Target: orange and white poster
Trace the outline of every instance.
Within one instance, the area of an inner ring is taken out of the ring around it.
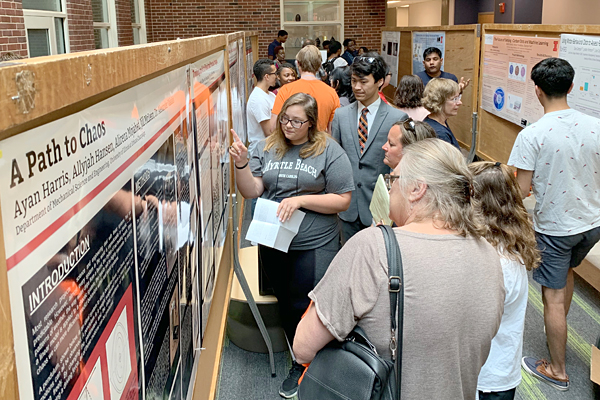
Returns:
[[[551,57],[558,57],[559,47],[559,39],[554,38],[525,37],[497,35],[486,35],[484,43],[484,58],[482,76],[482,109],[523,127],[535,122],[544,115],[543,109],[536,96],[533,82],[530,77],[531,70],[539,61]]]

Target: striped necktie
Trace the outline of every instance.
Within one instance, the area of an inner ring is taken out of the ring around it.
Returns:
[[[368,128],[367,113],[370,111],[365,107],[362,111],[359,121],[358,132],[359,142],[361,149],[361,156],[364,151],[368,136]]]

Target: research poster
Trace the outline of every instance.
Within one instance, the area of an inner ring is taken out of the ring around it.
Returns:
[[[183,67],[127,90],[77,113],[33,129],[0,142],[0,195],[19,390],[22,399],[50,400],[165,399],[181,396],[181,382],[176,377],[180,362],[182,337],[180,300],[190,289],[184,277],[192,273],[185,261],[189,235],[180,235],[188,221],[185,188],[179,186],[187,171],[181,139],[185,136],[188,83],[187,67]]]
[[[533,82],[530,77],[532,67],[540,61],[549,57],[558,57],[559,51],[559,40],[555,38],[525,37],[497,35],[486,35],[484,41],[484,58],[482,74],[482,108],[487,111],[500,117],[523,127],[533,123],[543,116],[544,111],[535,94]]]
[[[248,139],[247,124],[246,115],[246,102],[247,96],[246,89],[247,91],[246,82],[246,74],[244,68],[245,64],[244,41],[243,39],[238,39],[238,62],[239,66],[238,83],[238,121],[238,125],[242,126],[247,143]]]
[[[401,32],[387,31],[382,31],[382,35],[381,54],[383,58],[389,67],[392,74],[391,76],[390,85],[397,86],[398,82],[398,67],[399,51]]]
[[[199,313],[197,293],[197,283],[198,265],[193,255],[196,251],[197,223],[199,216],[195,204],[197,203],[196,192],[194,138],[194,134],[190,109],[191,101],[189,89],[186,93],[186,118],[185,125],[175,131],[173,136],[175,157],[177,213],[177,253],[179,268],[179,307],[178,314],[180,319],[179,323],[181,358],[181,363],[178,371],[181,375],[181,398],[186,399],[189,390],[194,361],[194,349],[200,347],[195,345],[196,332],[199,331],[197,322],[199,318],[194,313]]]
[[[225,75],[225,53],[221,51],[200,60],[192,65],[191,73],[192,91],[192,106],[196,130],[197,182],[200,216],[200,236],[201,246],[197,246],[200,250],[197,255],[201,272],[198,280],[200,305],[201,309],[199,324],[201,337],[203,336],[211,303],[215,274],[215,240],[218,230],[224,203],[222,195],[223,191],[223,185],[221,157],[222,149],[222,130],[224,125],[221,119],[225,117],[225,129],[227,129],[227,99]]]
[[[579,111],[600,119],[600,37],[596,36],[573,35],[569,34],[562,34],[560,44],[560,57],[568,61],[572,65],[575,70],[574,87],[568,97],[569,106]]]
[[[247,92],[248,96],[252,91],[254,87],[253,80],[253,70],[254,62],[253,55],[252,42],[250,37],[245,39],[246,51],[246,70]]]
[[[413,32],[412,37],[412,58],[413,74],[420,72],[425,70],[423,63],[423,54],[426,49],[430,47],[436,47],[442,52],[442,59],[445,55],[445,44],[446,40],[445,36],[445,32]],[[440,69],[444,70],[444,61]]]

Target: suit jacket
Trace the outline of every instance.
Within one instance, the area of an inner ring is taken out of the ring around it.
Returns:
[[[382,148],[386,141],[388,133],[395,122],[408,118],[407,114],[387,104],[382,101],[370,129],[364,151],[361,156],[358,135],[358,102],[337,109],[332,122],[332,135],[345,150],[351,162],[355,186],[350,205],[347,211],[338,214],[343,221],[352,222],[360,218],[362,225],[372,225],[372,217],[369,207],[376,182],[379,174],[386,174],[390,172],[390,168],[382,162],[385,154]]]

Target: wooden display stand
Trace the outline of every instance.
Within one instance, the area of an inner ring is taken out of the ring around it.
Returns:
[[[0,105],[2,116],[0,120],[0,141],[7,138],[82,110],[125,90],[185,65],[193,63],[215,52],[226,50],[228,41],[246,37],[252,41],[254,54],[258,55],[258,32],[240,32],[228,35],[220,35],[77,53],[12,61],[0,64],[0,85],[3,89]],[[230,220],[218,275],[215,280],[214,295],[202,345],[204,349],[200,354],[193,392],[193,400],[215,399],[225,325],[233,275],[232,262],[233,253],[231,211]],[[0,398],[19,400],[15,362],[15,358],[3,233],[0,228],[0,355]],[[245,75],[246,70],[242,64],[239,72]],[[229,92],[228,100],[231,105],[231,96]],[[228,64],[225,71],[228,77]],[[231,125],[231,106],[229,119]]]
[[[471,133],[473,112],[477,110],[478,99],[477,92],[479,85],[479,57],[481,44],[480,35],[480,25],[473,25],[442,26],[422,27],[384,27],[383,30],[401,32],[398,59],[398,81],[403,75],[412,74],[412,51],[413,47],[412,32],[433,32],[444,31],[446,35],[444,62],[444,70],[455,75],[459,78],[471,79],[471,83],[464,92],[462,96],[462,103],[457,116],[452,118],[449,123],[456,138],[464,148],[470,149],[472,137]],[[393,99],[396,88],[391,85],[384,89],[384,93],[388,99]]]

